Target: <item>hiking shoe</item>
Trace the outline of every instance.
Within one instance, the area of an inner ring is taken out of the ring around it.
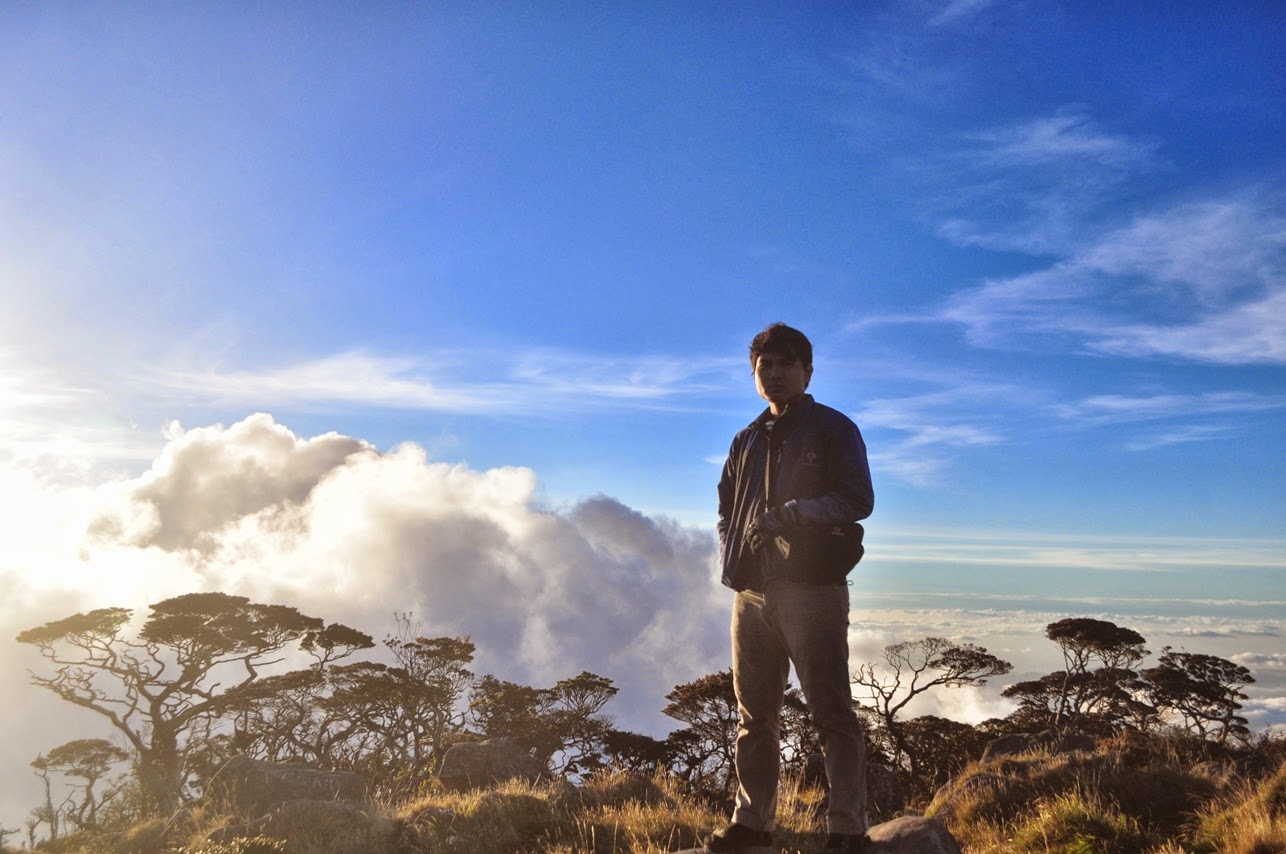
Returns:
[[[771,846],[773,837],[771,832],[753,830],[741,824],[731,823],[726,827],[713,833],[704,843],[707,850],[713,852],[742,852],[754,847],[764,847]]]
[[[866,834],[833,834],[828,834],[825,850],[830,851],[848,852],[850,854],[865,854],[872,850],[873,843]]]

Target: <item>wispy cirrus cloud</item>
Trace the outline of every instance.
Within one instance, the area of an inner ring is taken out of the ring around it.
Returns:
[[[1245,199],[1190,205],[1138,217],[1124,227],[1111,231],[1045,268],[1022,275],[992,280],[953,295],[933,315],[943,321],[961,324],[971,342],[980,346],[1021,346],[1038,334],[1044,347],[1060,336],[1069,346],[1100,354],[1139,357],[1161,356],[1217,364],[1286,364],[1286,216],[1266,203]]]
[[[163,427],[181,410],[187,413],[264,410],[337,413],[378,409],[488,416],[517,415],[557,418],[593,411],[690,411],[708,409],[724,393],[743,384],[740,359],[603,355],[544,349],[531,349],[502,354],[458,351],[416,355],[387,355],[355,350],[282,364],[231,367],[195,354],[156,359],[146,366],[117,366],[92,374],[82,367],[56,369],[0,353],[0,462],[40,471],[45,478],[80,480],[89,473],[149,459],[157,453]]]
[[[342,406],[351,404],[470,414],[523,414],[576,411],[600,407],[658,409],[690,406],[703,397],[727,387],[727,378],[736,360],[715,358],[704,360],[661,356],[609,357],[554,351],[530,351],[509,357],[461,352],[414,356],[380,356],[357,350],[278,367],[226,369],[216,365],[202,368],[156,368],[139,377],[145,388],[167,391],[182,390],[189,399],[245,406]]]
[[[1243,430],[1245,419],[1261,413],[1271,413],[1286,407],[1286,396],[1237,391],[1194,394],[1162,394],[1143,396],[1112,394],[1091,396],[1073,403],[1056,405],[1053,409],[1056,416],[1077,427],[1092,428],[1128,425],[1142,426],[1141,431],[1122,441],[1122,447],[1132,451],[1146,451],[1172,445],[1221,439]]]
[[[1286,215],[1280,195],[1254,185],[1217,197],[1143,208],[1134,199],[1145,195],[1151,177],[1169,169],[1156,142],[1104,130],[1081,108],[1071,107],[1048,116],[964,135],[954,151],[921,165],[924,182],[952,188],[927,203],[941,235],[958,245],[1022,252],[1041,260],[1030,272],[988,280],[953,294],[927,316],[962,326],[970,343],[991,347],[1062,341],[1065,347],[1104,355],[1172,358],[1218,364],[1286,364]],[[906,324],[906,312],[874,323]],[[1121,222],[1120,210],[1135,212]]]
[[[1090,348],[1104,354],[1137,357],[1163,356],[1222,365],[1286,364],[1286,284],[1277,283],[1266,297],[1223,311],[1213,312],[1182,324],[1135,323],[1116,326],[1104,330],[1090,342]]]
[[[1066,165],[1069,160],[1120,170],[1132,169],[1149,164],[1153,160],[1155,146],[1121,135],[1113,135],[1098,129],[1079,108],[1067,108],[1053,115],[1008,126],[971,133],[966,137],[978,144],[977,148],[962,155],[979,166],[997,169],[1042,168],[1052,164]]]
[[[1271,539],[1120,536],[1039,533],[898,531],[884,532],[884,549],[879,559],[901,563],[1015,567],[1039,569],[1125,570],[1150,572],[1218,566],[1286,571],[1286,541]]]
[[[1222,305],[1241,296],[1281,285],[1286,269],[1286,220],[1280,212],[1253,198],[1187,204],[1138,216],[1124,227],[1108,233],[1073,256],[1077,268],[1114,277],[1136,277],[1175,296],[1194,298],[1204,305]]]
[[[981,12],[994,4],[994,0],[949,0],[940,10],[929,19],[930,26],[939,26],[956,23],[969,18]]]
[[[1178,444],[1209,441],[1227,437],[1235,432],[1233,425],[1211,425],[1209,426],[1189,426],[1171,430],[1162,431],[1132,439],[1124,443],[1125,449],[1133,451],[1147,451]]]
[[[139,436],[112,396],[92,377],[73,377],[48,367],[32,364],[11,351],[0,353],[0,466],[28,472],[40,472],[43,479],[79,479],[100,460],[136,462],[150,458],[155,443]]]
[[[1007,440],[994,423],[995,415],[975,406],[979,400],[1003,398],[1016,392],[1013,388],[977,383],[918,395],[896,398],[879,398],[869,401],[854,417],[864,431],[884,430],[890,433],[871,454],[871,464],[875,468],[914,486],[932,486],[941,483],[951,465],[951,451],[964,448],[995,445]]]
[[[1099,127],[1081,107],[1067,107],[1051,115],[961,135],[953,151],[917,165],[918,178],[927,185],[952,188],[947,193],[936,192],[926,204],[942,236],[960,245],[1039,254],[1064,254],[1082,239],[1085,223],[1131,192],[1140,176],[1163,168],[1155,142],[1110,132]]]
[[[1091,396],[1070,404],[1062,404],[1055,407],[1055,412],[1062,417],[1081,423],[1091,425],[1145,421],[1183,417],[1271,411],[1286,406],[1286,396],[1261,394],[1248,392],[1213,392],[1198,394],[1162,394],[1146,396],[1135,396],[1112,394]]]

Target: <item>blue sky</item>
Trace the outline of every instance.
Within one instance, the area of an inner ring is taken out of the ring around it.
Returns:
[[[390,453],[405,442],[478,476],[515,467],[532,472],[524,506],[576,519],[578,503],[601,493],[636,513],[709,535],[718,470],[732,434],[759,411],[744,350],[757,329],[781,319],[808,332],[818,353],[812,392],[857,420],[871,451],[877,498],[858,590],[890,614],[912,601],[923,612],[897,629],[956,628],[982,638],[1021,610],[1038,630],[1044,616],[1086,611],[1158,623],[1159,640],[1201,632],[1280,675],[1286,573],[1283,413],[1286,402],[1286,13],[1280,3],[1095,4],[917,0],[867,3],[431,4],[8,4],[0,13],[0,445],[13,532],[55,529],[31,494],[85,498],[164,477],[163,455],[190,430],[238,424],[260,411],[301,439],[333,432]],[[40,547],[9,545],[0,572],[34,602]],[[1286,678],[1265,693],[1286,720]]]
[[[600,491],[689,519],[709,514],[710,459],[757,405],[741,358],[747,338],[768,321],[787,319],[818,339],[817,394],[861,418],[881,474],[881,516],[891,522],[1085,532],[1260,535],[1280,532],[1282,364],[1282,11],[1274,4],[1125,13],[1038,3],[734,5],[528,9],[389,5],[316,11],[115,6],[9,9],[5,56],[6,327],[9,358],[103,393],[117,419],[153,436],[167,418],[202,424],[268,408],[304,432],[346,428],[384,447],[408,439],[477,465],[531,464],[558,500]]]

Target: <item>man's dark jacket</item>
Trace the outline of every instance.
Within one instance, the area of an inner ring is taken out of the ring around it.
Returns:
[[[768,409],[734,437],[719,485],[719,524],[723,583],[735,590],[762,589],[765,570],[810,583],[841,583],[853,564],[837,567],[831,559],[799,559],[826,551],[825,538],[842,534],[861,536],[860,520],[869,516],[873,508],[873,493],[865,445],[857,426],[841,412],[816,402],[806,393],[775,419]],[[781,560],[768,549],[752,554],[746,535],[748,526],[767,510],[780,507],[793,500],[792,516],[800,521],[783,534],[793,550],[793,560]]]

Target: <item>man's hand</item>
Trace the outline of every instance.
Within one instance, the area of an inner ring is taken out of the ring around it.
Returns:
[[[797,523],[797,513],[793,501],[781,507],[763,513],[747,527],[747,541],[752,553],[757,555],[761,550],[771,545],[776,537],[783,534]]]

